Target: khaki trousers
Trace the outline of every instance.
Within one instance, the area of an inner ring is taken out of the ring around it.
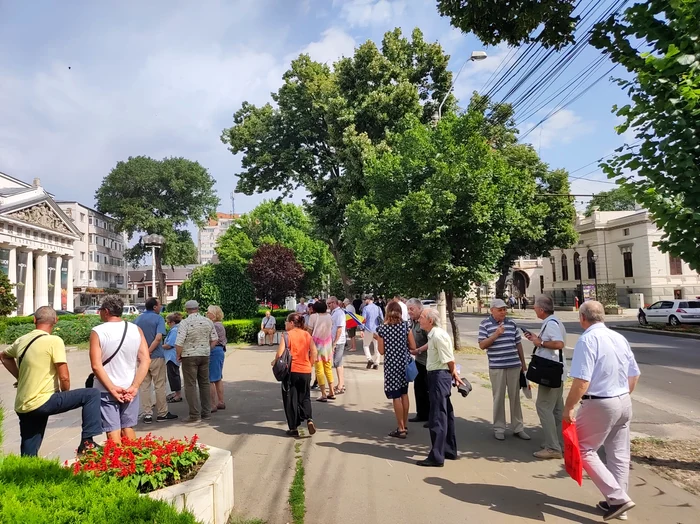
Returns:
[[[209,356],[191,356],[189,357],[182,357],[181,364],[183,374],[185,394],[189,409],[189,415],[190,419],[208,418],[211,416],[211,399],[209,373]],[[199,392],[199,398],[196,397]]]
[[[140,392],[141,412],[145,415],[152,415],[153,409],[153,399],[151,385],[152,383],[155,390],[155,395],[157,415],[162,416],[167,415],[168,411],[166,396],[166,379],[167,375],[165,358],[152,358],[147,374],[140,387]]]
[[[515,434],[523,431],[523,419],[520,398],[520,378],[521,366],[504,369],[489,369],[489,374],[492,385],[494,432],[498,434],[504,434],[506,429],[505,396],[507,391],[510,404],[511,426]]]
[[[562,418],[564,402],[563,401],[563,387],[557,388],[550,388],[539,384],[537,393],[536,408],[542,426],[544,437],[544,446],[548,449],[563,452]]]

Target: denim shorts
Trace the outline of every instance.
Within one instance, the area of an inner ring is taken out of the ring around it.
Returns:
[[[341,343],[336,345],[333,355],[333,365],[335,369],[343,365],[343,360],[344,352],[346,344],[345,343]]]
[[[131,402],[125,403],[121,403],[108,393],[101,392],[100,396],[101,400],[100,408],[102,423],[102,428],[104,432],[118,431],[122,429],[131,428],[137,425],[139,412],[139,398],[138,394]]]

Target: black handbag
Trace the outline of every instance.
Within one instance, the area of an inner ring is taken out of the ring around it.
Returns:
[[[563,363],[563,349],[559,349],[559,362],[535,354],[538,348],[535,346],[527,372],[526,377],[529,381],[547,387],[554,388],[558,388],[562,386],[562,378],[564,366]]]
[[[273,373],[277,381],[283,382],[291,375],[291,364],[292,360],[289,346],[289,342],[287,333],[284,333],[285,348],[282,354],[275,362],[272,367]]]
[[[125,324],[125,328],[121,340],[117,349],[113,354],[104,361],[102,363],[103,366],[107,365],[119,352],[124,342],[128,327],[128,322],[124,320]],[[94,388],[94,381],[95,377],[94,373],[90,373],[87,378],[85,382],[85,388]]]

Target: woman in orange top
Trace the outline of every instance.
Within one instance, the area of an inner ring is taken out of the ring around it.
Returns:
[[[289,428],[286,435],[295,437],[299,436],[298,428],[302,421],[306,420],[309,434],[313,435],[316,431],[312,416],[312,412],[310,396],[310,383],[313,365],[317,357],[317,350],[310,333],[304,330],[304,320],[301,314],[291,313],[286,319],[284,336],[280,338],[280,343],[273,365],[284,354],[285,347],[289,347],[291,358],[291,372],[289,378],[282,382],[282,395],[284,408]]]

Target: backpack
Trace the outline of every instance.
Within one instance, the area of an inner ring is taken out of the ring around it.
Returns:
[[[289,342],[288,335],[285,331],[284,336],[285,348],[282,354],[275,362],[272,368],[273,373],[277,381],[282,382],[286,380],[291,375],[291,365],[292,359],[289,347]]]

